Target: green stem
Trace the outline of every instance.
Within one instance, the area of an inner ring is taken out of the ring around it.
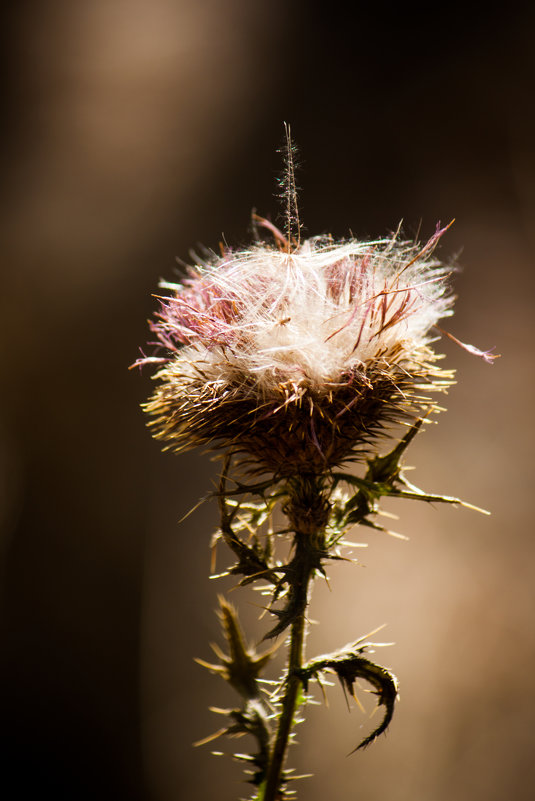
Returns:
[[[277,801],[283,797],[280,791],[281,779],[302,683],[298,673],[303,666],[304,646],[306,631],[306,614],[309,585],[315,567],[311,564],[310,538],[296,533],[296,552],[294,560],[296,571],[292,590],[298,598],[299,612],[291,627],[291,632],[285,693],[281,703],[282,710],[267,772],[263,801]]]

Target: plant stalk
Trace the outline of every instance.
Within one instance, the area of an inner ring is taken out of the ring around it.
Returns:
[[[302,684],[299,672],[303,666],[306,629],[306,612],[308,604],[309,585],[314,571],[313,557],[309,536],[296,533],[296,552],[293,562],[295,573],[292,591],[299,611],[291,626],[291,630],[285,692],[281,705],[282,710],[266,776],[266,782],[263,801],[278,801],[284,797],[280,791],[281,779]]]

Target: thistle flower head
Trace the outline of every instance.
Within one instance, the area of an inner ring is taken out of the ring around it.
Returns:
[[[431,404],[427,392],[445,389],[452,381],[452,373],[438,368],[437,356],[431,348],[433,328],[441,318],[451,313],[452,300],[447,287],[448,271],[432,254],[443,230],[438,230],[425,246],[402,240],[397,234],[385,240],[335,242],[328,238],[311,238],[293,247],[268,223],[264,223],[277,233],[278,246],[258,242],[249,250],[223,252],[189,268],[187,278],[180,284],[162,283],[169,295],[163,298],[157,320],[151,325],[159,355],[141,358],[138,363],[159,363],[156,391],[145,405],[154,435],[176,451],[202,444],[246,455],[257,468],[281,475],[322,472],[349,458],[357,458],[393,423],[416,417]]]

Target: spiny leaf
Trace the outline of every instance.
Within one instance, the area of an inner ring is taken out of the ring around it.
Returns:
[[[397,680],[393,673],[384,667],[374,663],[363,655],[372,644],[368,643],[361,645],[356,645],[333,653],[321,656],[311,661],[298,672],[306,692],[310,678],[318,679],[322,672],[328,670],[336,674],[344,690],[354,697],[354,685],[357,678],[362,678],[371,684],[375,689],[374,691],[378,698],[377,705],[385,707],[385,713],[381,722],[351,753],[369,745],[382,733],[386,730],[392,718],[398,689]]]
[[[235,608],[227,602],[223,596],[219,596],[220,610],[219,614],[229,650],[229,656],[225,655],[217,646],[212,646],[216,654],[221,660],[220,664],[211,664],[199,659],[195,660],[201,665],[222,676],[244,699],[260,698],[261,694],[257,681],[267,663],[273,656],[276,646],[266,651],[262,654],[257,654],[254,648],[246,644]]]

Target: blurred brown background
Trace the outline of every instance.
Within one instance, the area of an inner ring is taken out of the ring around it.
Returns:
[[[126,371],[144,340],[159,276],[173,277],[176,256],[187,260],[189,247],[247,242],[252,207],[275,218],[282,122],[289,121],[301,152],[301,214],[309,233],[379,237],[404,220],[406,234],[431,235],[437,221],[457,220],[440,247],[444,258],[461,252],[456,316],[448,327],[462,340],[503,353],[493,368],[445,342],[449,365],[458,367],[458,384],[447,399],[448,413],[412,447],[413,481],[429,490],[456,494],[493,512],[491,519],[466,510],[395,505],[407,543],[365,532],[361,566],[332,569],[332,592],[318,583],[309,654],[335,648],[387,621],[380,638],[397,642],[378,655],[401,679],[401,699],[389,734],[365,753],[346,757],[369,725],[356,708],[348,714],[339,688],[330,691],[331,706],[311,708],[290,763],[316,775],[299,788],[302,799],[338,801],[491,801],[532,799],[534,778],[535,664],[532,496],[535,185],[534,47],[535,15],[527,3],[468,8],[357,4],[350,18],[334,4],[272,0],[91,0],[46,0],[37,5],[22,1],[2,13],[5,107],[9,121],[2,134],[2,382],[0,431],[3,676],[4,797],[142,801],[231,800],[248,795],[238,767],[190,744],[221,725],[206,707],[231,702],[222,683],[193,663],[193,656],[210,657],[208,643],[219,638],[214,610],[216,594],[228,585],[209,581],[209,538],[218,518],[208,503],[179,526],[178,520],[208,488],[216,467],[203,455],[163,456],[146,431],[139,404],[151,390],[148,376]],[[250,598],[243,597],[246,620],[256,619]]]

